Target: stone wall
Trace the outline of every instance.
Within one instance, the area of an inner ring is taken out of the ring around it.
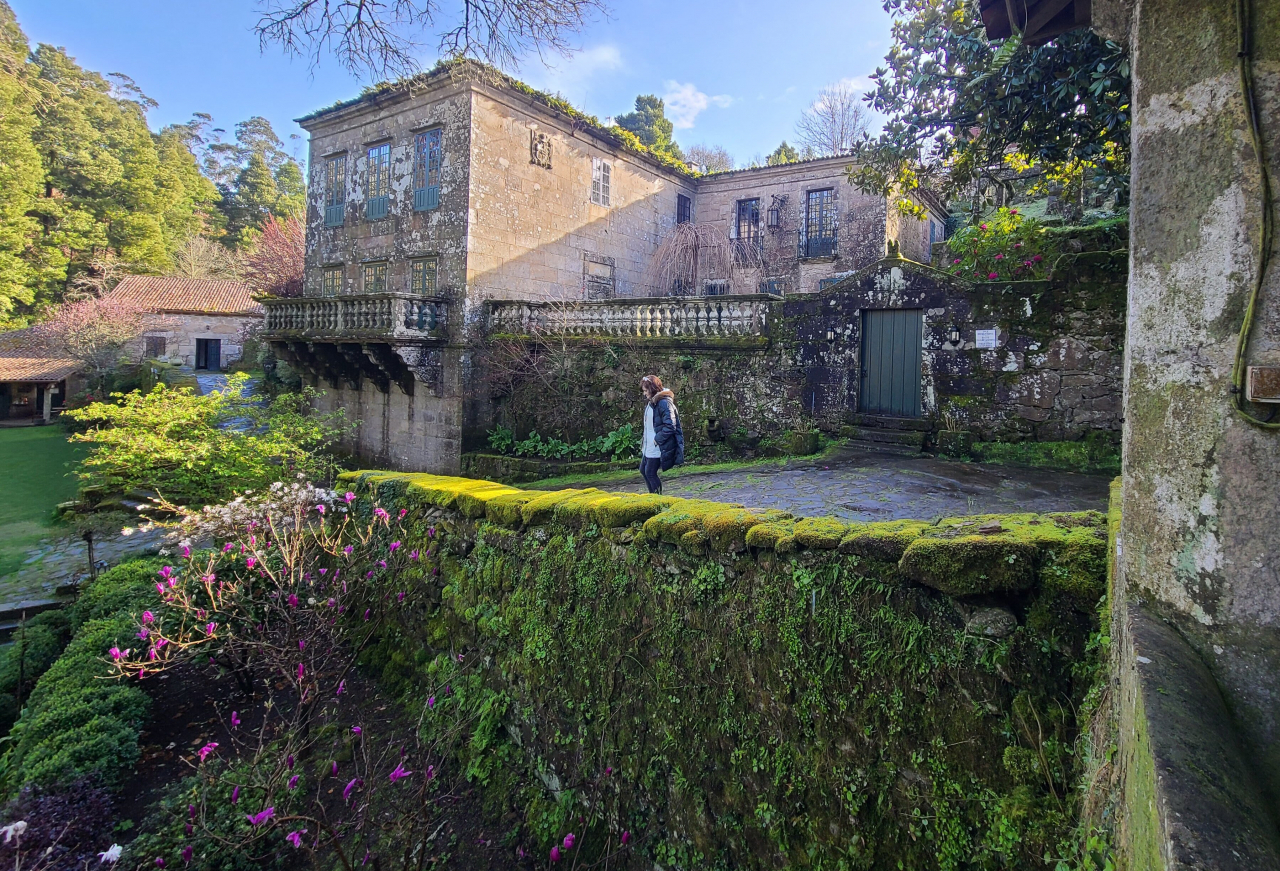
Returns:
[[[592,295],[647,296],[646,274],[659,239],[675,225],[678,194],[694,197],[694,181],[653,165],[641,157],[615,147],[530,104],[521,94],[507,91],[477,90],[474,95],[472,143],[472,218],[468,238],[468,268],[469,304],[479,306],[485,299],[578,300],[588,297],[588,277],[592,278]],[[592,203],[592,170],[596,159],[610,165],[609,206]],[[540,155],[549,166],[534,162],[530,147],[536,136],[546,136]]]
[[[194,366],[196,361],[197,339],[220,339],[221,364],[223,368],[239,360],[243,353],[243,331],[248,325],[261,323],[262,317],[235,316],[204,314],[166,314],[155,318],[147,325],[144,335],[165,338],[165,359],[186,366]],[[136,347],[139,358],[145,350],[145,343],[139,342]]]
[[[793,295],[772,304],[767,337],[756,340],[581,339],[549,355],[545,365],[569,366],[562,379],[531,379],[498,397],[491,420],[514,428],[520,436],[534,430],[575,439],[600,433],[639,419],[638,383],[642,375],[656,373],[675,391],[689,438],[704,445],[753,432],[752,438],[817,427],[836,432],[845,424],[867,422],[858,412],[862,312],[871,309],[922,308],[924,325],[921,379],[925,429],[952,425],[978,434],[982,439],[1035,440],[1079,439],[1096,433],[1113,440],[1121,428],[1120,387],[1124,326],[1123,253],[1093,252],[1063,257],[1053,278],[1043,281],[976,285],[911,261],[886,259],[818,293]],[[996,330],[997,348],[980,350],[975,344],[977,330]],[[483,447],[484,431],[468,430],[468,449]]]
[[[1107,565],[1104,518],[1096,512],[854,524],[706,501],[585,491],[529,492],[477,480],[353,472],[340,483],[362,497],[351,507],[359,524],[370,523],[380,548],[398,541],[414,558],[392,573],[374,573],[347,613],[367,639],[360,663],[389,690],[433,708],[420,719],[424,740],[453,751],[441,765],[466,772],[483,804],[536,856],[576,833],[565,861],[583,867],[709,869],[841,868],[881,869],[1033,868],[1072,836],[1090,752],[1077,736],[1096,708],[1105,673],[1095,639]],[[374,505],[390,510],[385,523],[373,520]]]

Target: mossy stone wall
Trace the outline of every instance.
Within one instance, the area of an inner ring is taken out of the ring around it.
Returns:
[[[434,698],[422,724],[430,734],[466,730],[457,756],[493,813],[517,811],[519,842],[547,850],[570,830],[577,835],[578,861],[589,864],[630,838],[612,868],[1034,868],[1068,838],[1074,822],[1080,705],[1100,678],[1101,660],[1093,647],[1106,571],[1105,521],[1101,514],[1012,515],[858,524],[705,501],[585,490],[530,492],[482,481],[389,473],[350,473],[343,484],[361,493],[357,514],[380,504],[403,516],[388,534],[423,554],[409,574],[369,585],[372,635],[363,664],[417,704]]]

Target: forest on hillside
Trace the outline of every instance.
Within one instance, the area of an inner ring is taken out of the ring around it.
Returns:
[[[191,277],[232,277],[237,262],[271,218],[301,217],[305,204],[304,172],[265,118],[255,116],[236,124],[228,134],[208,114],[197,114],[188,122],[151,130],[147,114],[157,106],[126,74],[85,69],[63,48],[29,42],[9,4],[0,0],[0,329],[24,326],[68,298],[101,294],[125,273],[179,274]]]

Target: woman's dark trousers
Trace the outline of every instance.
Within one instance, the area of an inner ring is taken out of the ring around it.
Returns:
[[[662,486],[658,474],[660,467],[661,459],[657,457],[650,458],[645,456],[641,463],[641,472],[648,487],[649,493],[662,493]]]

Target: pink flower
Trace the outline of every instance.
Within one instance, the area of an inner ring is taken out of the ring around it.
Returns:
[[[426,704],[428,708],[431,709],[433,708],[435,703],[435,699],[434,695],[428,697]]]
[[[336,776],[338,772],[338,764],[335,759],[332,764],[331,774]]]
[[[252,557],[248,557],[246,560],[246,567],[252,569],[256,564],[256,560]]]
[[[435,774],[433,765],[429,765],[426,771],[425,775],[427,780],[430,780],[434,778]]]
[[[323,515],[326,511],[326,507],[322,504],[316,504],[315,509],[319,514]]]
[[[389,519],[389,515],[387,511],[380,507],[376,507],[374,511],[375,517],[379,519]]]
[[[994,272],[990,272],[987,276],[989,280],[995,280],[999,278],[998,273]]]
[[[1002,260],[1004,259],[1004,255],[1002,254],[996,254],[994,257],[995,260]]]
[[[300,662],[297,666],[297,677],[298,681],[302,681],[305,673],[304,664]]]
[[[344,496],[344,501],[348,503],[352,502],[356,497],[354,493],[350,491],[347,491]]]
[[[144,626],[136,635],[136,637],[142,640],[144,640],[149,636],[149,632]]]
[[[231,798],[231,802],[234,806],[238,801],[240,789],[239,785],[236,785],[233,789]]]
[[[247,819],[250,825],[255,827],[263,824],[270,820],[274,815],[274,807],[268,807],[256,815],[247,815]]]
[[[165,867],[165,860],[158,856],[155,860],[155,866],[161,868]]]
[[[402,591],[397,594],[397,602],[402,603],[406,594]]]
[[[298,831],[293,831],[286,835],[286,840],[292,844],[296,848],[300,848],[302,839],[301,836],[307,832],[307,829],[303,829]]]
[[[340,696],[345,690],[345,679],[342,680],[341,679],[336,692],[336,695]]]
[[[403,519],[407,513],[407,509],[401,508],[398,514],[398,519]]]
[[[122,651],[117,647],[113,646],[108,652],[112,659],[118,661],[127,656],[129,651]]]
[[[621,838],[621,844],[625,846],[630,840],[630,835],[629,831],[623,831]]]
[[[550,853],[550,862],[559,862],[561,857],[560,851],[557,846],[552,846]]]
[[[165,586],[161,583],[157,583],[156,586],[158,592],[163,596],[165,592]]]
[[[1037,254],[1032,257],[1033,262],[1041,262],[1043,259],[1042,255]]]
[[[304,639],[299,639],[298,643],[300,651],[305,650],[306,643]]]
[[[357,726],[352,726],[352,733],[357,736],[362,733],[361,727]]]
[[[344,554],[350,556],[354,549],[352,545],[348,545],[343,548]]]
[[[296,608],[299,604],[299,600],[296,594],[291,594],[287,597],[287,601],[290,607]]]
[[[389,552],[393,553],[402,546],[400,541],[395,541],[390,544],[389,548]]]
[[[162,567],[162,568],[158,573],[160,577],[166,580],[170,578],[173,573],[173,567],[167,565]]]
[[[573,849],[575,841],[575,837],[573,833],[568,833],[563,840],[564,850],[569,851]]]
[[[193,855],[193,848],[191,845],[187,845],[181,853],[181,857],[186,865],[191,862]]]
[[[613,771],[612,767],[606,767],[605,772],[604,771],[605,776],[611,776],[613,772]]]
[[[158,657],[158,652],[157,647],[153,646],[149,648],[148,655],[148,659],[151,661],[155,661]]]
[[[319,573],[322,577],[323,576],[327,573],[327,569],[325,568],[321,568],[319,569]]]
[[[207,757],[215,751],[218,746],[218,742],[210,742],[205,745],[197,752],[201,762],[205,761]]]
[[[429,527],[427,531],[428,537],[435,537],[436,533],[435,527]]]
[[[344,802],[349,802],[352,791],[357,787],[363,784],[363,781],[359,778],[353,778],[346,786],[343,791],[343,796]]]
[[[1013,215],[1017,215],[1019,211],[1015,208],[1010,210],[1010,214]]]
[[[229,552],[234,549],[234,542],[228,542],[223,545],[222,552],[225,553]]]
[[[984,231],[988,229],[988,228],[987,224],[983,223],[981,224],[980,225],[980,229]]]
[[[296,789],[297,785],[300,775],[295,774],[289,780],[287,788],[291,791]]]
[[[145,625],[154,622],[154,616],[152,612],[148,610],[145,610],[142,616],[142,621]]]
[[[419,552],[416,548],[410,552],[410,559],[416,561],[419,557]]]
[[[189,545],[184,545],[181,549],[182,555],[185,558],[190,558],[191,554],[191,549]]]
[[[238,728],[241,722],[241,720],[236,711],[232,711],[231,714],[230,721],[233,728]]]
[[[1022,247],[1023,243],[1019,242],[1015,242],[1013,248],[1017,249]]]
[[[370,619],[371,611],[371,609],[366,609],[365,613],[364,614],[364,620],[367,621]]]
[[[206,625],[205,630],[207,635],[212,636],[216,630],[217,624],[216,622],[211,622]]]
[[[403,778],[410,776],[414,772],[405,770],[402,762],[397,765],[397,767],[390,773],[389,778],[392,783],[394,783]]]
[[[954,264],[959,264],[962,262],[960,258],[955,258],[953,261]]]
[[[288,769],[292,770],[294,766],[295,760],[293,755],[289,754],[286,759],[286,764]]]

